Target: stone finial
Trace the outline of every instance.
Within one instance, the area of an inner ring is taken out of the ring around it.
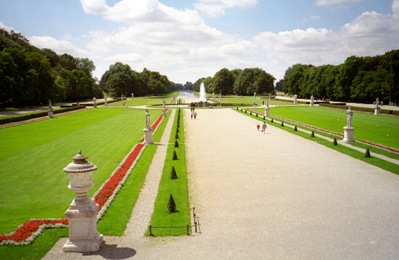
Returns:
[[[91,163],[85,160],[89,157],[83,155],[80,150],[79,152],[78,150],[78,154],[73,157],[73,162],[67,165],[63,170],[64,171],[68,173],[72,173],[85,172],[93,171],[97,169],[97,167]]]

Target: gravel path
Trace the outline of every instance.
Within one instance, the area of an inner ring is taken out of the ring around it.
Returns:
[[[190,121],[189,110],[185,110],[186,147],[191,201],[191,205],[196,207],[201,224],[202,233],[189,236],[165,238],[148,238],[141,235],[150,219],[137,217],[135,212],[144,210],[135,208],[125,236],[121,237],[104,237],[105,243],[96,254],[62,253],[62,246],[67,239],[60,240],[48,254],[46,259],[181,259],[185,258],[196,259],[399,259],[399,253],[399,176],[334,151],[318,144],[288,133],[270,125],[265,133],[256,130],[257,121],[229,109],[197,109],[198,118]],[[141,194],[146,194],[147,182]]]

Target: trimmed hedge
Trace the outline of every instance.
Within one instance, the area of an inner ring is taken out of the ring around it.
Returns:
[[[0,125],[10,123],[18,122],[35,118],[43,117],[48,116],[48,112],[46,111],[41,111],[43,112],[39,112],[31,114],[23,114],[18,116],[5,118],[0,118]],[[85,106],[83,105],[78,105],[80,106],[65,107],[53,111],[53,114],[58,114],[67,112],[71,111],[85,108]]]

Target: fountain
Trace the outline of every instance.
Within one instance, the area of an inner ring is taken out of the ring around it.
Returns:
[[[203,81],[200,85],[200,97],[199,102],[203,102],[206,103],[207,101],[205,87]]]

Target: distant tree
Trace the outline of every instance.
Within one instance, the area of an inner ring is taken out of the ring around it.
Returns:
[[[276,84],[276,90],[279,91],[284,92],[285,87],[284,82],[284,80],[283,79],[279,80]]]
[[[232,74],[227,68],[222,68],[224,69],[219,70],[214,76],[212,80],[212,89],[209,89],[209,92],[220,93],[222,93],[222,95],[231,94],[233,93],[233,90],[234,78]]]

